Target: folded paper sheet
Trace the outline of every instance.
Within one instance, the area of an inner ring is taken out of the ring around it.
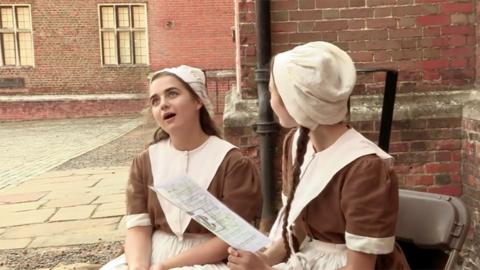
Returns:
[[[186,212],[196,221],[234,248],[255,252],[270,244],[271,240],[222,203],[207,191],[201,188],[187,176],[181,176],[166,182],[159,186],[150,186],[150,188],[179,208]]]

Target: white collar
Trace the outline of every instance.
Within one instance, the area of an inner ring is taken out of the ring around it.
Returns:
[[[307,146],[307,151],[305,155],[305,159],[301,169],[301,178],[296,190],[289,215],[288,223],[292,224],[309,202],[319,195],[337,172],[356,159],[369,154],[375,154],[381,158],[388,166],[392,165],[393,159],[390,155],[352,128],[350,128],[331,145],[322,151],[315,153],[312,146]],[[296,142],[298,138],[299,132],[297,131],[292,141],[292,161],[294,161],[296,149]]]
[[[169,140],[163,140],[149,147],[149,153],[152,171],[154,185],[157,185],[163,181],[168,181],[180,175],[188,175],[193,181],[206,190],[210,184],[225,156],[231,149],[236,148],[232,144],[215,136],[210,136],[202,145],[190,151],[180,151],[174,148]],[[167,221],[171,229],[177,236],[181,237],[190,222],[191,217],[178,208],[161,197],[157,195],[161,206]]]

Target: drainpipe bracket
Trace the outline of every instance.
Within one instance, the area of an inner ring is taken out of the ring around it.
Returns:
[[[255,81],[257,82],[264,83],[268,83],[270,77],[269,68],[256,68],[255,71]]]
[[[276,133],[279,129],[280,128],[277,122],[261,122],[257,123],[252,126],[254,131],[258,134],[262,135],[263,134],[267,134]]]

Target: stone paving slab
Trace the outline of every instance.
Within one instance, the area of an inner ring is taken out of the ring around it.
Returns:
[[[27,193],[13,194],[0,196],[0,203],[6,203],[8,204],[15,203],[30,202],[39,200],[41,198],[47,194],[49,193],[47,192],[35,192],[31,193]]]
[[[85,219],[89,218],[97,207],[96,205],[79,205],[81,206],[64,207],[60,208],[55,214],[55,215],[50,218],[50,221],[57,221],[78,220]]]
[[[103,233],[104,232],[117,230],[118,226],[117,226],[121,218],[117,216],[115,217],[96,219],[81,220],[57,222],[50,222],[28,225],[24,225],[7,228],[7,231],[2,236],[3,239],[12,239],[26,237],[31,238],[40,237],[38,236],[54,237],[57,235],[66,235],[74,233],[84,233],[96,230]]]
[[[0,204],[0,216],[5,216],[8,214],[6,213],[11,213],[23,211],[32,210],[38,209],[45,201],[39,200],[40,201],[23,203],[7,204]]]
[[[32,224],[45,222],[51,218],[56,211],[56,209],[39,209],[37,210],[32,210],[19,212],[11,213],[5,217],[0,220],[0,227],[5,228],[3,227],[8,227],[21,225],[28,224]]]
[[[11,122],[0,122],[0,189],[23,182],[30,178],[41,174],[71,159],[107,143],[127,133],[145,122],[144,117],[113,117],[109,118],[89,118],[33,121]]]
[[[0,201],[0,249],[9,249],[63,246],[96,243],[104,241],[116,241],[123,240],[126,232],[124,215],[125,211],[125,190],[128,177],[129,167],[120,167],[106,168],[102,167],[63,171],[48,172],[29,179],[18,185],[0,189],[0,200],[4,197],[4,202]]]
[[[97,243],[105,241],[117,241],[124,240],[126,232],[125,230],[116,230],[103,232],[93,229],[93,230],[81,233],[74,233],[62,235],[61,237],[50,237],[52,236],[44,237],[36,237],[28,246],[29,248],[50,247],[71,245],[90,244]]]
[[[82,205],[87,205],[95,201],[98,196],[97,195],[87,194],[83,194],[75,193],[73,194],[66,194],[60,198],[56,199],[53,199],[47,202],[47,203],[43,206],[47,208],[66,207]]]
[[[3,249],[15,249],[26,248],[32,241],[32,239],[28,238],[18,238],[16,239],[0,239],[0,250]]]
[[[118,216],[124,213],[125,211],[125,203],[123,202],[115,202],[111,203],[105,203],[101,205],[96,209],[94,215],[93,213],[92,217],[95,218]]]
[[[126,194],[124,193],[119,193],[117,194],[107,195],[103,196],[99,196],[94,202],[95,203],[106,203],[115,202],[115,203],[124,201],[126,197]]]

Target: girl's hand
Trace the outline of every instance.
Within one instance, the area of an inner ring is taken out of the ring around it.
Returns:
[[[266,259],[262,253],[254,253],[246,251],[239,250],[229,247],[228,251],[229,253],[227,266],[233,270],[263,270],[272,269],[268,264]]]

